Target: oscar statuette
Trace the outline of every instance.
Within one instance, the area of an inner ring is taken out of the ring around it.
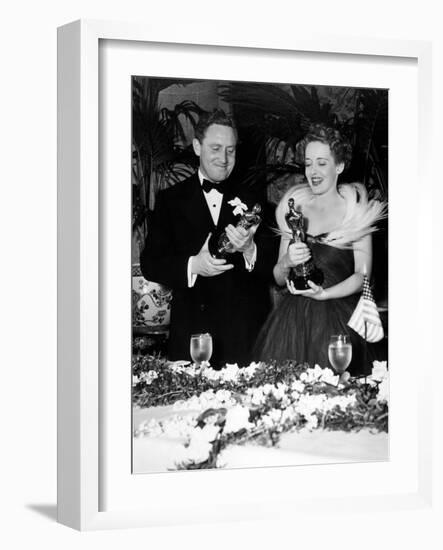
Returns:
[[[318,285],[322,285],[324,278],[323,272],[316,266],[311,258],[304,263],[297,265],[291,268],[287,279],[292,282],[297,290],[306,290],[310,288],[307,281],[309,280]],[[286,222],[292,233],[292,238],[289,244],[300,242],[306,243],[305,219],[301,211],[300,207],[295,208],[294,199],[288,199],[288,211],[285,216]]]
[[[208,244],[209,251],[212,256],[216,258],[226,258],[228,254],[233,252],[233,246],[226,234],[224,230],[221,234],[212,234]],[[243,212],[236,226],[237,228],[242,227],[248,229],[253,226],[261,223],[262,219],[260,215],[261,211],[261,207],[257,202],[251,210],[247,210]]]

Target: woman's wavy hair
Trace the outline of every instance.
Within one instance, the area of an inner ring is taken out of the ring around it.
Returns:
[[[322,123],[315,123],[310,126],[307,133],[303,139],[297,143],[296,150],[297,160],[301,163],[305,164],[305,153],[307,145],[312,142],[319,142],[328,145],[336,163],[337,164],[343,163],[345,168],[348,168],[352,157],[352,147],[348,140],[341,135],[339,131],[333,128],[329,127]]]

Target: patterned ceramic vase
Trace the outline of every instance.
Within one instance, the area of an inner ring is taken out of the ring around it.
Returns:
[[[144,332],[161,332],[168,329],[170,321],[170,304],[172,297],[172,292],[169,288],[154,282],[146,280],[142,275],[139,264],[133,264],[132,269],[132,303],[133,325],[135,329],[140,329]]]

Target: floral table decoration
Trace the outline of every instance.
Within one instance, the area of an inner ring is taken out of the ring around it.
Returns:
[[[184,362],[171,363],[160,357],[150,356],[133,356],[133,404],[136,409],[167,407],[172,413],[162,418],[151,418],[134,427],[134,438],[179,438],[182,442],[174,459],[175,470],[225,467],[224,452],[229,446],[251,444],[266,447],[276,447],[284,433],[322,431],[358,432],[363,429],[375,434],[388,431],[389,376],[386,362],[374,362],[371,375],[363,378],[353,378],[343,381],[331,369],[288,362],[253,363],[240,369],[237,364],[228,364],[218,372],[207,365],[200,367]]]

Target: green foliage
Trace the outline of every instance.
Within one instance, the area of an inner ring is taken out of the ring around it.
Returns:
[[[364,428],[377,432],[388,432],[388,402],[378,399],[378,382],[366,383],[365,379],[352,379],[344,385],[336,386],[313,375],[307,364],[296,364],[292,361],[260,363],[252,374],[245,375],[241,369],[233,380],[212,380],[207,378],[202,371],[197,371],[190,366],[178,370],[171,368],[163,358],[151,356],[136,356],[133,360],[133,374],[138,378],[133,388],[133,404],[144,407],[168,405],[197,396],[209,390],[228,390],[236,402],[249,410],[249,428],[239,427],[238,431],[224,431],[227,420],[228,407],[206,408],[195,420],[195,430],[202,429],[208,424],[219,429],[217,436],[212,442],[206,459],[201,462],[191,459],[177,465],[178,469],[202,469],[219,467],[218,458],[221,451],[232,444],[238,445],[254,443],[264,446],[276,446],[282,434],[304,428],[313,413],[316,417],[316,426],[322,430],[358,431]],[[311,396],[315,400],[317,395],[322,398],[321,402],[333,403],[328,399],[352,397],[346,406],[336,404],[328,407],[313,408],[309,414],[298,408],[299,393],[293,391],[293,383],[303,381],[303,398]],[[257,402],[246,397],[250,389],[268,387]],[[268,391],[269,387],[275,388],[276,392]]]
[[[290,385],[308,371],[309,367],[307,363],[298,364],[292,361],[261,363],[251,376],[244,374],[241,369],[237,380],[210,380],[201,373],[187,372],[186,368],[179,370],[171,369],[167,360],[159,356],[133,356],[132,365],[133,375],[139,378],[144,374],[156,373],[157,377],[147,384],[141,380],[133,385],[132,397],[134,406],[147,407],[170,405],[180,400],[185,400],[209,390],[223,389],[239,395],[244,394],[249,388],[255,388],[270,384],[276,387],[280,384]],[[306,392],[312,396],[318,393],[326,394],[331,397],[355,394],[357,399],[357,405],[350,418],[338,411],[328,418],[327,422],[329,429],[351,429],[370,425],[375,427],[380,431],[387,431],[387,404],[383,405],[377,400],[378,384],[365,384],[362,378],[352,378],[345,386],[339,388],[324,382],[315,382],[306,385]],[[277,402],[271,393],[260,411],[261,416],[277,405]],[[205,416],[213,413],[208,411],[199,420],[204,420]],[[346,419],[345,427],[339,423]]]
[[[133,77],[132,84],[132,156],[133,194],[133,215],[132,222],[134,231],[139,231],[139,238],[143,244],[147,231],[146,222],[149,212],[153,208],[156,193],[161,189],[175,184],[192,174],[195,169],[195,157],[190,148],[182,145],[184,136],[183,121],[187,120],[194,126],[199,116],[204,111],[192,101],[184,101],[175,106],[173,110],[159,107],[159,95],[162,90],[174,84],[184,84],[190,82],[185,80],[138,77]]]
[[[147,356],[135,355],[132,361],[132,371],[134,376],[140,377],[141,374],[156,371],[157,377],[148,385],[140,382],[133,386],[133,404],[140,407],[146,407],[172,404],[179,400],[187,399],[210,389],[215,390],[222,388],[233,392],[241,393],[246,391],[248,387],[256,387],[266,384],[289,383],[302,373],[306,371],[308,367],[307,363],[297,365],[291,361],[269,363],[267,367],[257,369],[251,377],[240,375],[238,380],[221,382],[217,380],[211,380],[201,375],[187,374],[186,369],[179,371],[168,368],[168,362],[164,358],[146,355]]]
[[[387,144],[388,96],[386,90],[296,85],[279,85],[259,83],[235,82],[220,86],[219,93],[223,99],[233,105],[243,141],[249,142],[248,149],[250,156],[244,179],[245,183],[260,182],[266,185],[275,181],[286,175],[304,172],[296,154],[296,146],[305,134],[311,123],[321,122],[338,129],[348,138],[353,146],[353,161],[348,172],[348,180],[360,181],[366,185],[371,196],[387,199]]]

